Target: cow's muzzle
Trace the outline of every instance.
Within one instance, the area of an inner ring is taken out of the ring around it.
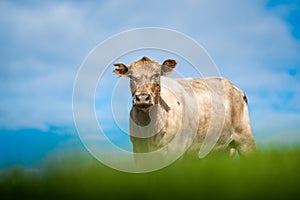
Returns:
[[[147,93],[138,93],[133,96],[133,106],[134,106],[142,108],[146,108],[151,106],[154,105],[153,96],[152,98],[151,94]]]

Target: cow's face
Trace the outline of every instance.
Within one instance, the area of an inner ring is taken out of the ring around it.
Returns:
[[[130,77],[130,87],[131,89],[133,106],[138,108],[145,109],[155,104],[158,104],[160,97],[160,92],[161,88],[160,81],[160,77],[163,75],[167,75],[173,71],[177,63],[175,60],[170,59],[166,60],[161,64],[146,57],[143,58],[133,63],[128,67],[126,65],[119,63],[113,65],[119,67],[113,70],[118,75],[122,77]]]

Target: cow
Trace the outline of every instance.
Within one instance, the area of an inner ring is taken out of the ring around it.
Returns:
[[[181,128],[185,127],[182,136],[167,150],[172,151],[178,147],[186,147],[187,152],[199,152],[201,146],[204,142],[207,134],[213,134],[218,130],[219,134],[213,149],[228,153],[229,156],[240,155],[246,155],[255,151],[256,147],[248,113],[248,102],[245,93],[225,78],[219,77],[195,78],[168,78],[164,77],[174,71],[177,61],[170,59],[165,60],[162,64],[147,57],[144,57],[128,66],[122,63],[115,63],[116,68],[112,71],[121,77],[126,77],[130,79],[130,87],[132,98],[132,107],[130,113],[130,137],[133,147],[133,151],[135,154],[155,151],[168,145],[176,136]],[[193,126],[195,134],[190,133]],[[213,130],[209,133],[209,129]]]

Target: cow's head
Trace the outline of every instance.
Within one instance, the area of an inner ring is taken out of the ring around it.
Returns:
[[[177,63],[175,60],[169,59],[164,61],[163,64],[159,64],[159,63],[146,57],[144,57],[139,60],[133,63],[128,67],[121,63],[117,63],[113,65],[118,67],[113,72],[122,77],[130,77],[130,85],[133,101],[133,106],[138,108],[145,109],[155,104],[158,104],[160,100],[160,92],[161,88],[160,81],[160,76],[165,75],[172,73]]]

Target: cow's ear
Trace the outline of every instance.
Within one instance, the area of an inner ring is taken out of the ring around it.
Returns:
[[[161,73],[162,75],[166,75],[172,73],[177,63],[176,61],[171,59],[168,59],[164,61],[162,65]]]
[[[115,73],[119,76],[127,76],[128,71],[128,67],[125,65],[121,63],[116,63],[112,65],[117,66],[119,67],[117,68],[116,68],[112,71]]]

